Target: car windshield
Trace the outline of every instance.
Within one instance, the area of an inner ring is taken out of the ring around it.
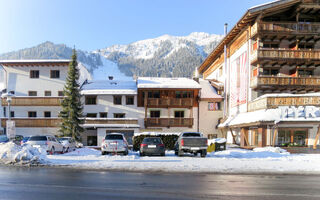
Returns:
[[[106,135],[105,140],[123,140],[123,139],[122,135],[110,134],[111,135]]]
[[[24,136],[23,141],[28,141],[30,137],[25,137]]]
[[[59,138],[59,141],[65,141],[69,140],[69,138]]]
[[[185,133],[184,132],[183,137],[200,137],[200,133],[195,133],[189,132],[191,133]]]
[[[45,136],[34,136],[30,137],[29,141],[47,141],[47,137]]]
[[[0,142],[6,142],[8,140],[7,136],[3,135],[4,136],[0,136]]]
[[[160,138],[144,138],[143,143],[146,144],[161,144],[162,143]]]

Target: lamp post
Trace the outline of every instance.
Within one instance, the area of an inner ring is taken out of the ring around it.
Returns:
[[[6,125],[6,132],[7,136],[10,140],[14,138],[15,136],[15,122],[13,121],[11,121],[11,107],[10,107],[12,100],[12,98],[14,95],[10,93],[6,93],[1,95],[2,98],[6,98],[6,100],[8,104],[8,119]]]

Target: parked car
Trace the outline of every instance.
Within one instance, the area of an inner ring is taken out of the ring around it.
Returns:
[[[179,156],[183,156],[186,153],[191,153],[195,155],[196,155],[199,153],[201,153],[201,157],[205,157],[207,153],[207,146],[208,148],[207,142],[207,138],[202,136],[202,134],[198,132],[184,132],[182,133],[181,133],[176,143],[175,144],[175,154]]]
[[[124,155],[128,155],[128,144],[123,134],[119,133],[110,133],[106,135],[101,145],[101,151],[102,155],[108,154],[111,153],[121,153]]]
[[[144,138],[140,146],[140,156],[152,155],[156,155],[165,156],[165,146],[162,141],[161,138],[157,137],[147,137],[145,138]]]
[[[38,136],[31,136],[27,142],[25,143],[35,147],[40,147],[45,148],[48,153],[53,154],[59,152],[59,153],[63,153],[65,150],[63,145],[53,136],[42,136],[36,135]]]
[[[73,138],[69,137],[62,137],[58,139],[60,143],[64,146],[65,152],[74,151],[76,148],[76,142]]]
[[[9,140],[6,135],[0,135],[0,143],[5,143],[9,142]]]
[[[30,137],[28,135],[27,137],[23,137],[23,138],[20,143],[22,145],[23,145],[28,141]]]

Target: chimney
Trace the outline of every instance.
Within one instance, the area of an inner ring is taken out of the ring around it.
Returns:
[[[114,77],[112,76],[108,76],[109,81],[110,80],[113,80]]]

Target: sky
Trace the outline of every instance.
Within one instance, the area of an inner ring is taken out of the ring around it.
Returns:
[[[71,47],[75,45],[77,49],[85,50],[89,51],[104,48],[116,44],[128,44],[140,40],[157,37],[166,34],[178,36],[183,36],[188,35],[193,32],[206,32],[212,34],[223,34],[225,22],[229,24],[229,31],[239,19],[246,11],[250,7],[271,1],[269,0],[0,0],[0,54],[34,46],[46,41],[50,41],[59,44],[63,43]]]

